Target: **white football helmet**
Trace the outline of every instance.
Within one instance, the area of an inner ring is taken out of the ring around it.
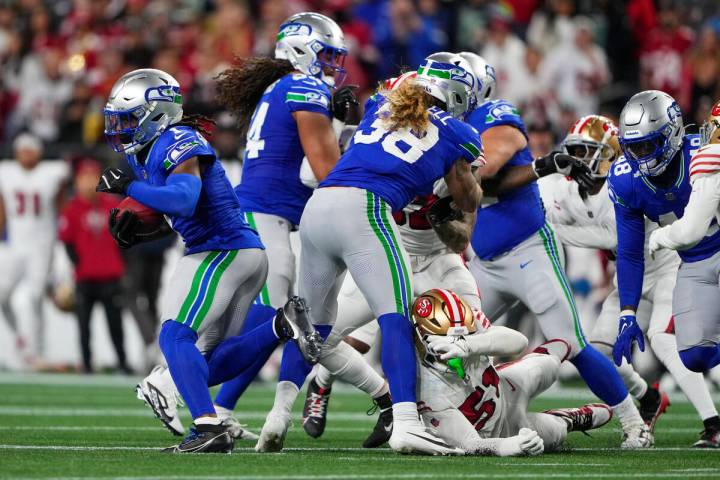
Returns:
[[[156,69],[138,69],[123,75],[113,86],[104,110],[105,126],[104,132],[112,148],[117,152],[133,154],[164,132],[169,126],[180,121],[183,115],[182,98],[178,81],[167,73]]]
[[[288,60],[294,67],[301,72],[319,79],[330,88],[342,84],[346,74],[344,67],[344,61],[348,53],[342,30],[333,20],[324,15],[311,12],[302,12],[289,17],[280,27],[276,41],[275,58]]]

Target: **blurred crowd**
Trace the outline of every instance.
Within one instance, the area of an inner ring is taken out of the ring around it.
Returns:
[[[148,66],[167,71],[180,81],[186,112],[206,115],[216,121],[209,139],[225,162],[237,165],[242,157],[243,140],[237,133],[234,120],[215,100],[214,78],[239,57],[272,55],[278,28],[283,19],[298,11],[315,10],[332,17],[342,26],[349,49],[347,83],[358,85],[361,96],[367,96],[381,80],[418,65],[425,56],[436,51],[472,51],[484,56],[497,72],[497,90],[492,97],[508,99],[519,107],[527,124],[534,155],[545,154],[555,146],[569,126],[581,115],[600,113],[616,118],[626,98],[642,88],[664,89],[679,101],[687,124],[699,124],[720,95],[720,2],[713,0],[139,0],[0,0],[0,158],[15,159],[13,143],[25,132],[40,140],[43,158],[64,159],[72,168],[66,186],[79,198],[73,211],[82,211],[91,194],[83,188],[104,164],[122,165],[121,159],[104,144],[102,108],[113,82],[125,72]],[[157,320],[155,306],[166,244],[150,246],[122,256],[114,252],[118,263],[111,278],[89,279],[112,283],[124,296],[138,322],[144,343],[152,344]],[[579,273],[575,291],[595,299],[594,288],[607,285],[608,273]],[[122,344],[122,332],[111,326],[120,368],[127,371]],[[105,304],[109,323],[118,322],[112,298],[91,298]],[[85,370],[92,370],[89,347],[84,339],[82,356]],[[79,292],[87,299],[93,289],[86,287]],[[0,214],[0,239],[5,234]],[[63,240],[68,245],[75,241],[66,235]],[[60,216],[62,205],[53,214]]]

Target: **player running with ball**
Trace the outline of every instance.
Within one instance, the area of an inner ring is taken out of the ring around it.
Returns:
[[[267,258],[257,234],[243,219],[238,200],[213,150],[202,135],[196,118],[183,116],[180,86],[172,76],[160,70],[142,69],[125,74],[114,84],[104,111],[106,136],[113,149],[124,154],[137,179],[133,180],[119,169],[109,168],[104,171],[97,187],[98,191],[126,195],[169,218],[171,227],[185,240],[186,250],[169,282],[162,301],[162,325],[159,342],[173,380],[193,416],[193,427],[180,444],[167,450],[175,452],[230,452],[234,445],[234,438],[216,414],[208,387],[231,379],[253,364],[260,355],[275,348],[279,340],[298,340],[308,358],[313,360],[319,349],[316,333],[302,310],[296,316],[293,309],[279,312],[273,321],[265,323],[241,336],[229,337],[227,332],[239,332],[249,307],[260,292],[267,276]],[[123,249],[162,234],[165,229],[158,227],[156,234],[140,235],[141,220],[130,209],[110,211],[110,231]],[[158,399],[146,398],[152,406]]]
[[[412,295],[412,278],[407,255],[400,241],[397,227],[390,214],[401,209],[416,195],[443,176],[458,207],[465,212],[475,211],[482,193],[470,170],[470,164],[481,157],[482,151],[477,131],[457,119],[467,112],[476,99],[476,81],[465,61],[458,58],[455,63],[439,63],[428,59],[419,67],[417,78],[386,94],[377,94],[367,102],[366,111],[349,148],[332,171],[313,194],[304,211],[300,227],[302,246],[300,262],[300,294],[306,295],[313,324],[334,325],[336,316],[338,291],[348,270],[377,318],[383,335],[382,362],[391,389],[394,421],[390,445],[395,451],[437,454],[461,453],[426,431],[418,416],[416,401],[416,369],[409,312]],[[262,445],[264,450],[280,450],[290,421],[277,422],[270,414],[262,431],[271,440]]]

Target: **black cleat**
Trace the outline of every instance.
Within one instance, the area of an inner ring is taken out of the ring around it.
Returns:
[[[234,447],[234,439],[224,424],[214,425],[207,425],[209,424],[197,425],[192,424],[189,433],[179,445],[168,447],[162,451],[172,453],[231,453]]]
[[[363,448],[375,448],[379,447],[388,441],[392,435],[393,427],[393,414],[392,407],[380,410],[380,414],[373,430],[363,443]],[[376,406],[371,409],[368,413],[372,412],[380,408]]]
[[[320,357],[323,340],[310,321],[308,314],[309,309],[306,305],[305,300],[298,296],[292,296],[282,309],[278,309],[277,313],[273,322],[273,328],[276,334],[281,341],[285,341],[292,340],[296,342],[305,360],[312,365],[316,364]]]
[[[720,448],[720,430],[716,428],[706,428],[701,434],[700,439],[695,443],[693,445],[694,448]]]
[[[650,387],[649,386],[646,393],[639,401],[639,412],[644,422],[649,428],[651,433],[654,432],[655,425],[658,419],[667,409],[670,404],[669,398],[665,392],[659,390],[659,385],[657,382]]]
[[[323,388],[318,385],[314,379],[308,384],[306,399],[302,416],[303,428],[308,435],[313,438],[319,438],[324,433],[327,417],[327,410],[331,392],[331,388]]]

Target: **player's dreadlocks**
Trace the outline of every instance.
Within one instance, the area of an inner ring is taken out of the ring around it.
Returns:
[[[429,119],[428,109],[434,105],[445,110],[446,106],[443,102],[426,93],[422,87],[416,84],[412,78],[408,78],[392,91],[384,92],[388,101],[390,112],[385,121],[387,128],[392,131],[407,128],[417,133],[425,132]]]
[[[244,135],[248,127],[252,115],[266,88],[278,79],[295,70],[291,63],[286,60],[261,57],[240,58],[236,57],[237,66],[232,67],[220,73],[217,78],[217,102],[237,117],[240,133]]]
[[[186,114],[184,113],[180,121],[172,126],[186,126],[191,128],[197,131],[206,136],[210,136],[211,134],[210,129],[209,131],[210,126],[215,124],[215,121],[205,116],[197,114]]]

